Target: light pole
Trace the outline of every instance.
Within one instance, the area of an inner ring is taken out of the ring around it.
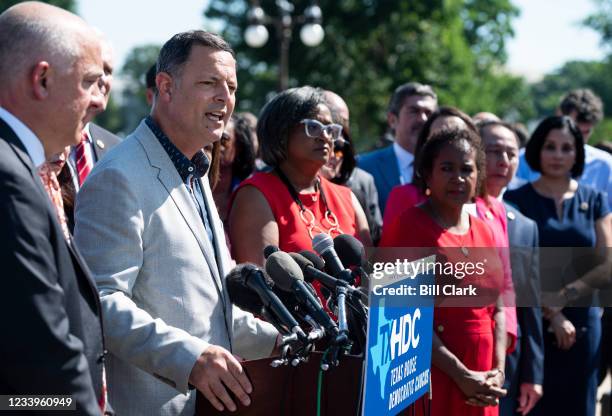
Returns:
[[[248,13],[249,24],[244,33],[245,41],[249,47],[257,48],[262,47],[267,41],[269,37],[266,25],[274,25],[278,34],[279,50],[279,91],[285,90],[288,86],[289,80],[289,47],[293,28],[296,23],[301,24],[300,37],[304,44],[311,47],[318,46],[322,41],[325,34],[321,25],[322,19],[321,9],[315,1],[305,9],[303,15],[292,18],[294,7],[292,3],[286,0],[275,0],[279,13],[279,17],[274,18],[265,14],[258,1],[254,1]]]

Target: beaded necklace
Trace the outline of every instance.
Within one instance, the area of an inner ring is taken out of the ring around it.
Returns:
[[[322,188],[319,177],[316,178],[315,185],[315,192],[319,192],[320,196],[325,208],[325,215],[322,221],[317,226],[315,215],[309,208],[305,207],[299,197],[298,193],[285,174],[281,171],[280,167],[275,169],[278,176],[287,188],[293,200],[300,207],[300,220],[306,225],[310,239],[313,239],[316,234],[321,233],[325,233],[333,237],[331,233],[335,232],[339,234],[343,233],[339,226],[339,222],[336,216],[331,210],[328,205],[325,194]],[[325,230],[324,221],[328,224],[329,228]]]

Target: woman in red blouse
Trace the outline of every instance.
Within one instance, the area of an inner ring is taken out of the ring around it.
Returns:
[[[415,171],[422,179],[425,201],[404,211],[383,233],[381,247],[402,247],[429,248],[437,261],[455,264],[462,262],[485,263],[484,276],[476,276],[476,270],[461,279],[455,275],[436,275],[436,283],[455,281],[458,286],[462,286],[461,282],[473,282],[480,278],[482,293],[492,294],[491,289],[499,289],[486,303],[481,297],[472,301],[464,297],[458,300],[460,304],[471,306],[442,307],[449,304],[457,305],[457,299],[438,299],[434,315],[434,329],[432,359],[432,390],[431,415],[498,416],[498,399],[506,394],[503,389],[506,340],[504,312],[496,300],[502,285],[503,271],[490,228],[480,219],[467,213],[463,206],[473,199],[484,174],[484,159],[479,136],[473,132],[465,129],[442,129],[431,136],[424,146],[416,162]]]
[[[319,89],[306,86],[284,91],[277,95],[263,108],[258,121],[257,130],[262,158],[270,167],[270,171],[257,173],[242,183],[235,192],[229,216],[229,232],[233,255],[237,262],[252,262],[261,266],[264,262],[263,249],[268,245],[275,245],[284,251],[294,252],[312,248],[312,238],[318,233],[326,233],[333,237],[343,233],[355,236],[367,247],[371,244],[367,219],[357,199],[350,189],[330,182],[318,174],[320,170],[328,161],[336,141],[342,140],[342,125],[333,123],[331,113]]]

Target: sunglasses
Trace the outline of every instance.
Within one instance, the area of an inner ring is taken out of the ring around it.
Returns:
[[[323,137],[324,132],[328,134],[332,139],[335,144],[340,144],[341,141],[343,145],[345,141],[341,136],[343,128],[340,124],[336,124],[334,123],[325,125],[317,120],[311,119],[304,119],[300,122],[305,125],[305,132],[308,137],[315,138]]]

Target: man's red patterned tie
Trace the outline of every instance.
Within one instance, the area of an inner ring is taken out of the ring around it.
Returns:
[[[75,150],[76,162],[76,166],[78,174],[79,185],[82,185],[85,180],[87,176],[93,168],[93,161],[90,155],[87,151],[86,147],[88,144],[88,140],[87,133],[83,131],[81,142],[76,146]]]

